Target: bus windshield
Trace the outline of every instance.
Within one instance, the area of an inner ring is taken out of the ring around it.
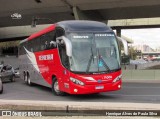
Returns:
[[[120,60],[117,42],[114,33],[71,33],[66,37],[71,40],[72,46],[72,57],[68,60],[70,60],[70,70],[72,71],[79,72],[92,73],[109,72],[115,70],[120,69]]]

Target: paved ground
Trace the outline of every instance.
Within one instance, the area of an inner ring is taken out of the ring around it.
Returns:
[[[75,101],[80,102],[78,101],[87,102],[123,102],[150,103],[160,103],[160,83],[135,83],[125,82],[124,81],[122,90],[115,92],[109,92],[103,93],[96,95],[76,95],[58,96],[54,96],[49,88],[44,87],[37,85],[35,85],[31,87],[26,85],[23,81],[24,80],[17,79],[16,82],[10,83],[12,82],[5,82],[4,85],[4,92],[1,96],[0,94],[0,99],[13,100],[31,100],[50,101]]]

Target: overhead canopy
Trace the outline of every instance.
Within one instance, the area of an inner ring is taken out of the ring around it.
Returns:
[[[75,19],[75,13],[73,8],[76,7],[84,14],[89,18],[95,20],[103,21],[107,20],[120,19],[139,18],[158,17],[160,16],[160,1],[158,0],[13,0],[0,0],[0,27],[15,26],[26,25],[30,25],[32,20],[33,16],[49,18],[54,22],[65,20],[70,20]],[[51,23],[51,21],[43,20],[38,22],[40,23],[38,24],[46,24]]]
[[[72,20],[76,19],[85,20],[93,20],[105,22],[113,28],[117,26],[120,27],[124,26],[128,28],[127,26],[134,26],[138,24],[140,26],[152,25],[151,27],[155,26],[160,26],[160,0],[13,0],[0,0],[0,42],[5,41],[16,40],[23,39],[40,30],[45,28],[44,24],[52,24],[60,21],[67,20]],[[42,20],[38,21],[36,28],[30,28],[32,20],[33,22],[33,17],[46,18]],[[137,18],[151,18],[153,17],[156,19],[147,20],[149,19],[137,20],[132,20],[132,18],[136,19]]]

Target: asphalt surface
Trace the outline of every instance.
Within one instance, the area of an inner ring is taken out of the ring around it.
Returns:
[[[25,84],[23,80],[19,79],[16,79],[16,82],[11,82],[7,81],[3,83],[4,89],[4,90],[3,94],[0,95],[0,99],[13,100],[31,100],[50,101],[64,101],[91,102],[123,102],[150,103],[160,103],[160,83],[139,83],[123,82],[123,85],[121,90],[120,91],[112,92],[107,92],[99,94],[89,95],[76,95],[58,96],[54,96],[52,93],[50,88],[45,87],[37,85],[29,86]]]

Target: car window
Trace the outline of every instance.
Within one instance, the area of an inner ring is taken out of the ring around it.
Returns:
[[[6,70],[7,66],[5,66],[1,69],[3,70]]]
[[[3,67],[3,65],[0,65],[0,71]]]
[[[1,71],[3,67],[0,67],[0,71]]]
[[[11,70],[13,68],[10,66],[6,66],[6,70]]]

